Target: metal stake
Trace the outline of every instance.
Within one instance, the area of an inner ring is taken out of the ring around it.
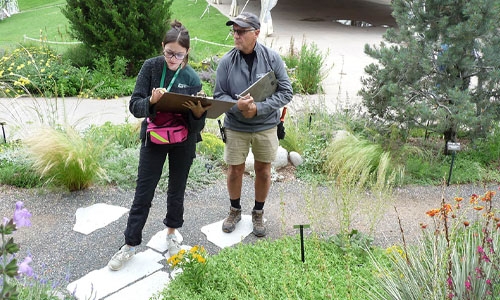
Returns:
[[[304,245],[303,230],[304,228],[308,228],[311,226],[307,224],[308,225],[294,225],[294,228],[298,228],[300,229],[300,233],[301,249],[301,258],[302,262],[305,262],[305,252]]]

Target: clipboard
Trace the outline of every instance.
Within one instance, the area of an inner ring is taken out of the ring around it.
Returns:
[[[205,107],[212,104],[211,108],[207,110],[207,118],[216,119],[222,114],[228,111],[232,106],[236,104],[237,100],[221,100],[197,96],[193,96],[169,92],[165,92],[156,104],[156,111],[179,113],[186,113],[190,110],[182,105],[182,104],[188,101],[192,101],[195,103],[201,101],[202,106]]]
[[[243,96],[249,93],[253,98],[255,102],[259,102],[263,101],[270,96],[276,91],[277,87],[277,80],[274,71],[271,70],[245,90],[238,95]]]

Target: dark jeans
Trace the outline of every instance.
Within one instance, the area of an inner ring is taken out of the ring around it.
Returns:
[[[157,185],[161,176],[163,166],[168,154],[169,171],[167,197],[167,211],[166,216],[163,222],[167,227],[174,228],[179,228],[183,226],[184,200],[184,195],[188,176],[191,165],[195,155],[195,144],[187,143],[182,143],[178,145],[159,145],[149,142],[141,144],[140,155],[134,200],[130,210],[126,229],[124,233],[126,245],[135,246],[141,244],[142,238],[142,231],[147,219],[152,203]]]

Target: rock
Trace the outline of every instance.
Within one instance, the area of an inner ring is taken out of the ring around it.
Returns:
[[[288,154],[287,150],[280,146],[279,146],[275,160],[272,163],[272,167],[276,169],[277,170],[284,167],[288,165]],[[251,150],[251,148],[245,162],[245,172],[252,173],[254,172],[254,156]]]
[[[279,146],[276,157],[273,163],[272,162],[272,167],[273,167],[277,170],[284,167],[288,165],[288,151],[282,147],[280,146]]]
[[[298,153],[294,151],[291,151],[289,154],[289,158],[293,166],[297,167],[303,163],[303,159],[301,155]]]

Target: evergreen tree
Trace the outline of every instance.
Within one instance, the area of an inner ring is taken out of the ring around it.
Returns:
[[[493,123],[500,119],[499,93],[500,83],[500,0],[393,0],[393,11],[398,27],[389,29],[384,36],[384,40],[379,47],[365,45],[365,53],[379,61],[366,67],[365,71],[369,76],[362,79],[363,87],[360,92],[363,97],[363,102],[372,116],[406,129],[420,127],[432,132],[443,134],[446,142],[455,140],[459,129],[469,132],[471,138],[483,137],[491,128]]]
[[[72,35],[88,47],[90,47],[100,55],[106,55],[112,59],[118,56],[124,57],[129,61],[128,74],[135,75],[144,60],[151,56],[159,54],[161,50],[161,41],[164,35],[169,28],[170,7],[173,0],[133,0],[129,1],[109,0],[67,0],[66,6],[61,10],[69,21]]]

